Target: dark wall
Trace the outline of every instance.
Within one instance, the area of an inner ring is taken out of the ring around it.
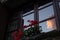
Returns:
[[[6,6],[1,4],[0,2],[0,40],[3,40],[5,32],[5,30],[7,26],[7,23],[8,19],[7,21],[8,15],[8,14]]]

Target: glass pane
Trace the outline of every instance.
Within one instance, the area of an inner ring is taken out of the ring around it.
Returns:
[[[48,5],[50,5],[54,2],[50,2],[44,5],[39,7],[38,9],[42,8]]]
[[[24,25],[28,25],[29,23],[26,21],[30,20],[34,20],[34,14],[30,14],[30,15],[23,17],[24,21]]]
[[[39,26],[43,27],[42,28],[42,32],[48,32],[56,29],[55,19],[51,19],[51,20],[46,21],[39,24]]]
[[[53,16],[54,16],[53,5],[50,6],[44,9],[40,10],[39,11],[39,21],[49,18]]]

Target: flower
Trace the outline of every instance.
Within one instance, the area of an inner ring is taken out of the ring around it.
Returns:
[[[36,20],[32,23],[37,24],[38,24],[38,20],[37,22]]]
[[[37,24],[39,22],[36,20],[28,20],[27,22],[31,23],[27,26],[25,25],[24,24],[23,28],[26,28],[33,25]]]
[[[32,20],[29,22],[33,23],[35,21]]]
[[[34,25],[32,24],[32,23],[28,25],[30,26]]]
[[[34,21],[32,20],[28,20],[28,22],[32,23]]]
[[[38,21],[34,20],[29,20],[30,24],[28,25],[30,26],[34,25],[38,23]]]
[[[14,33],[13,31],[13,36],[14,40],[19,40],[20,39],[22,35],[22,31],[20,30],[18,30],[18,34],[16,34],[16,30]]]
[[[26,21],[29,22],[30,22],[30,20]]]
[[[26,24],[25,26],[24,24],[23,28],[27,28]]]
[[[31,22],[33,25],[38,23],[38,21],[34,20],[35,21],[31,20]]]

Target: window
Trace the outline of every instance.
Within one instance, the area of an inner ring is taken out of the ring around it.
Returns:
[[[23,15],[23,16],[29,14],[29,13],[33,13],[34,10],[32,10],[28,12]]]
[[[39,21],[42,21],[48,19],[55,16],[54,15],[54,14],[52,2],[51,3],[49,3],[46,5],[44,5],[46,6],[50,4],[51,4],[51,5],[43,9],[39,10]],[[51,20],[45,21],[43,22],[38,25],[42,26],[42,30],[44,31],[41,32],[48,32],[54,30],[54,29],[52,29],[52,27],[53,25],[56,30],[56,28],[55,28],[57,26],[55,26],[57,24],[54,24],[55,22],[54,23],[52,24],[53,19],[49,19]],[[31,14],[26,16],[22,18],[24,19],[24,25],[28,25],[29,23],[28,24],[27,20],[34,20],[34,13]],[[43,6],[42,6],[37,9],[39,9],[43,7],[45,6]],[[54,18],[54,22],[55,20]],[[49,25],[48,26],[48,24],[49,24]]]
[[[53,18],[51,17],[55,17],[54,16],[54,12],[52,3],[53,2],[49,3],[46,5],[44,6],[51,5],[41,10],[39,10],[39,20],[41,23],[39,23],[39,26],[43,27],[42,28],[42,32],[48,32],[56,29],[56,27],[55,18]],[[52,18],[53,19],[49,19],[51,18]],[[43,6],[42,5],[42,7],[43,7]],[[41,21],[42,21],[43,22],[41,22]]]
[[[55,19],[52,19],[48,20],[39,24],[39,26],[43,27],[42,28],[42,32],[48,32],[56,29]]]
[[[60,6],[60,1],[59,3],[59,8]]]
[[[39,23],[39,27],[41,28],[38,29],[42,28],[42,32],[48,32],[54,30],[56,30],[55,18],[54,18],[51,17],[54,17],[53,5],[50,6],[43,9],[39,10],[39,21],[42,23]],[[28,25],[30,24],[26,21],[30,20],[34,20],[34,15],[33,10],[25,14],[22,16],[24,16],[23,18],[24,20],[24,25]],[[8,32],[12,31],[17,29],[18,25],[18,21],[15,21],[13,22],[9,25]],[[12,34],[10,32],[7,38],[9,39],[7,40],[13,40]],[[32,14],[28,15],[26,14],[28,14],[30,13]],[[43,7],[45,6],[41,6],[41,8]],[[52,18],[51,20],[48,18]],[[27,15],[27,16],[25,16],[24,15]],[[40,9],[39,7],[38,9]],[[60,3],[59,4],[60,6]],[[47,19],[47,20],[46,21],[46,19]],[[44,22],[44,20],[45,20],[45,21]],[[28,29],[28,28],[27,27],[27,29]]]
[[[23,17],[24,21],[24,25],[28,25],[29,23],[26,21],[30,20],[34,20],[34,13],[31,14],[27,16]]]
[[[53,16],[54,16],[53,7],[53,5],[50,6],[44,9],[40,10],[39,11],[39,21],[49,18]]]

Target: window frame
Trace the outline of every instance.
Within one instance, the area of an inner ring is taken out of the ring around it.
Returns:
[[[51,19],[54,19],[55,17],[56,16],[45,19],[41,21],[38,22],[41,23]],[[45,6],[37,10],[41,10],[50,6],[54,4],[52,3],[50,4]],[[32,12],[28,13],[25,15],[22,16],[24,17],[34,13],[34,9]],[[17,31],[17,29],[9,32],[7,33],[13,33],[11,32]],[[16,16],[16,18],[17,18],[17,17]]]

